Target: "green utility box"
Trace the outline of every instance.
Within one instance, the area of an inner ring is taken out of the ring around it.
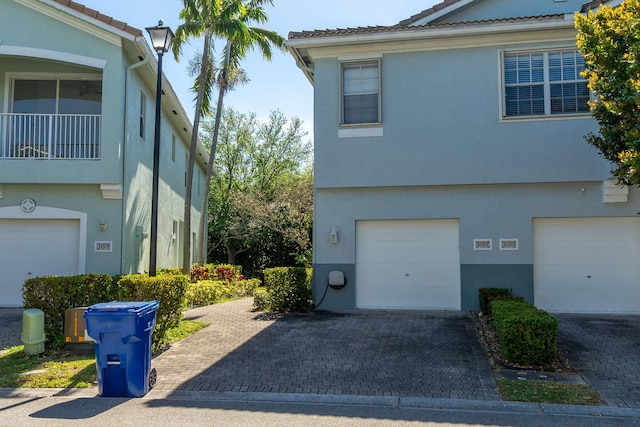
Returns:
[[[45,349],[44,317],[44,311],[37,309],[28,309],[23,312],[23,321],[22,340],[24,347],[24,352],[29,355],[35,355],[43,353]]]

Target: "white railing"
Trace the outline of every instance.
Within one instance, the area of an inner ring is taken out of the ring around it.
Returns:
[[[100,133],[101,115],[35,114],[0,113],[0,158],[19,159],[100,159]]]

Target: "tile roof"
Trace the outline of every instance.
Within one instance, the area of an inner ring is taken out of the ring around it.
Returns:
[[[295,32],[290,32],[288,39],[294,39],[337,36],[352,35],[401,31],[412,31],[424,29],[455,27],[460,27],[491,24],[549,20],[564,19],[564,14],[555,14],[553,15],[536,16],[530,17],[508,18],[451,23],[443,23],[429,24],[418,26],[403,25],[399,24],[391,26],[375,26],[348,28],[343,28]]]
[[[595,9],[601,5],[609,2],[609,0],[592,0],[582,5],[581,12],[584,13],[590,10],[591,10]]]
[[[110,16],[102,14],[98,11],[71,0],[52,0],[57,3],[67,7],[99,21],[137,37],[143,35],[141,30],[131,26],[124,22],[117,20]]]
[[[398,25],[410,25],[441,10],[452,5],[462,0],[445,0],[440,3],[436,4],[430,8],[426,9],[419,13],[399,22]],[[592,0],[582,5],[581,12],[583,13],[589,10],[594,9],[601,5],[610,1],[611,0]]]
[[[398,25],[409,25],[420,20],[437,12],[453,4],[457,3],[462,0],[444,0],[443,2],[436,4],[430,8],[426,9],[419,13],[399,22]]]

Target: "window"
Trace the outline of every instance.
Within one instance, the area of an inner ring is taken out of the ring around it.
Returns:
[[[19,158],[31,158],[100,159],[100,137],[102,94],[102,82],[99,77],[68,75],[62,75],[57,77],[25,77],[19,76],[11,78],[9,101],[10,114],[3,118],[3,123],[6,127],[5,140],[0,149],[0,157]]]
[[[145,139],[145,132],[146,110],[146,98],[145,94],[141,92],[140,97],[140,105],[139,128],[139,136],[143,139]]]
[[[175,134],[172,134],[171,151],[171,158],[174,163],[176,159],[176,139]]]
[[[562,51],[519,53],[504,54],[504,83],[505,87],[504,110],[504,116],[508,117],[552,115],[563,114],[581,114],[590,112],[588,103],[590,95],[586,80],[579,75],[585,68],[583,56],[575,50]]]
[[[344,63],[342,66],[342,118],[341,123],[346,125],[353,124],[372,124],[381,122],[380,105],[380,64],[378,60],[372,61],[353,63]]]

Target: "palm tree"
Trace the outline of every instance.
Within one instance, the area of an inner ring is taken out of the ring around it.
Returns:
[[[191,235],[191,210],[193,175],[201,114],[210,114],[210,104],[214,82],[218,87],[218,97],[214,127],[207,167],[198,245],[199,262],[203,263],[204,245],[206,233],[207,204],[220,124],[224,95],[229,88],[230,76],[239,72],[239,64],[248,52],[257,48],[266,60],[271,60],[273,46],[284,50],[284,38],[273,31],[250,26],[253,22],[260,24],[267,22],[268,18],[263,5],[273,5],[273,0],[183,0],[183,8],[179,17],[185,21],[177,28],[173,48],[174,55],[178,60],[183,45],[193,38],[203,37],[204,45],[200,62],[200,72],[194,86],[197,92],[192,136],[187,171],[187,185],[185,196],[184,217],[183,272],[188,273],[190,269]],[[212,66],[211,53],[216,39],[225,41],[224,56],[221,67],[217,70]]]

